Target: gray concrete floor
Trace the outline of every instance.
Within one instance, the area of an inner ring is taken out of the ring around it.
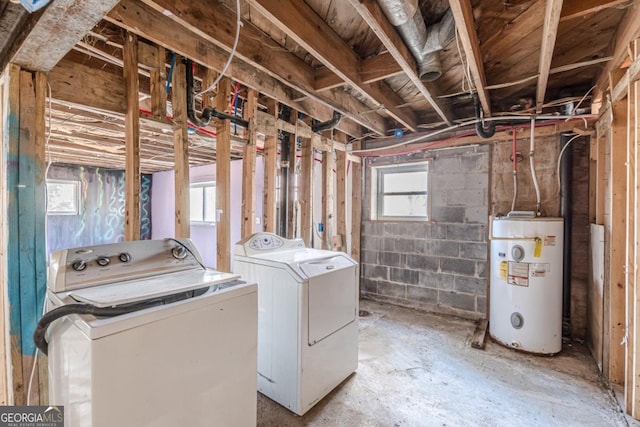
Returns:
[[[430,314],[365,300],[361,302],[361,309],[369,311],[371,316],[360,318],[359,366],[357,372],[302,417],[298,417],[262,395],[258,394],[258,426],[546,426],[628,426],[627,422],[611,391],[600,378],[594,362],[587,349],[579,343],[566,344],[561,354],[555,357],[542,357],[523,354],[500,346],[489,339],[485,350],[472,349],[469,344],[475,323],[456,318]]]

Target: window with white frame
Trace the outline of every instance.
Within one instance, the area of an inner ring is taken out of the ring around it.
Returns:
[[[429,221],[429,161],[404,164],[372,167],[372,196],[371,215],[373,220],[424,221]]]
[[[216,187],[214,182],[206,182],[202,183],[195,183],[190,185],[190,221],[193,223],[199,223],[212,224],[216,222]]]

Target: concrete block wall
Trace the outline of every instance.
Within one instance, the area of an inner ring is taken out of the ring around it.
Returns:
[[[431,222],[391,222],[370,220],[371,194],[363,194],[365,212],[363,220],[361,248],[361,293],[365,297],[395,304],[476,319],[486,317],[487,285],[487,256],[488,252],[487,235],[489,192],[489,147],[477,146],[417,153],[408,156],[381,158],[368,162],[365,170],[367,183],[371,182],[371,166],[402,163],[431,159],[430,180],[430,196]]]

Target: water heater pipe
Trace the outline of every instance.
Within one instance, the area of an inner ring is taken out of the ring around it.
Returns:
[[[535,146],[535,117],[531,117],[531,125],[530,148],[530,153],[529,157],[530,159],[530,163],[531,173],[536,195],[536,216],[541,216],[541,200],[539,184],[537,178],[535,168],[534,156]]]
[[[518,190],[517,183],[517,166],[516,143],[516,131],[514,127],[513,132],[512,147],[513,169],[513,178],[514,190],[512,202],[511,207],[511,211],[515,211],[517,195]]]

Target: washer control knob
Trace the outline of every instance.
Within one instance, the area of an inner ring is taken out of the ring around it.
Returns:
[[[87,266],[86,261],[82,260],[78,260],[73,262],[72,267],[75,271],[81,271],[85,270]]]
[[[96,261],[98,265],[103,267],[109,265],[110,261],[110,258],[106,256],[99,256]]]
[[[120,253],[118,257],[121,262],[123,263],[127,263],[131,261],[131,256],[129,253],[125,252],[121,253]]]
[[[173,247],[171,252],[174,258],[181,260],[186,258],[187,254],[187,250],[182,246],[175,246],[177,247]]]

